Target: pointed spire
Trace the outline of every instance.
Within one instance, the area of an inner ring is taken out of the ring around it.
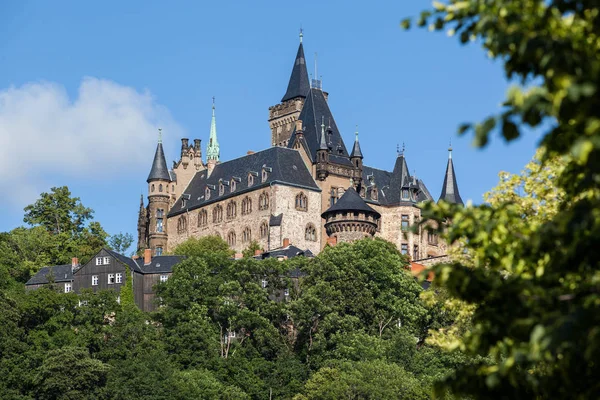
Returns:
[[[452,154],[452,148],[451,145],[448,149],[448,161],[445,175],[442,190],[440,197],[438,201],[444,200],[449,203],[464,205],[464,204],[460,195],[453,165]]]
[[[141,194],[140,203],[140,212],[145,209],[144,202],[144,198],[143,194]]]
[[[286,92],[281,101],[283,102],[298,97],[306,97],[310,87],[302,41],[303,35],[301,30],[300,37],[300,42],[299,46]]]
[[[153,162],[150,173],[147,179],[147,182],[158,180],[162,180],[171,181],[167,166],[162,144],[162,131],[163,130],[159,129],[159,138]]]
[[[220,150],[217,138],[216,122],[215,109],[215,98],[213,95],[212,114],[209,141],[207,148],[207,161],[212,160],[219,161]]]
[[[355,140],[353,148],[351,155],[351,157],[363,158],[363,155],[360,146],[358,136],[358,124],[356,127],[355,136]]]
[[[324,116],[322,116],[321,133],[320,145],[319,149],[322,150],[328,150],[328,149],[325,132]]]

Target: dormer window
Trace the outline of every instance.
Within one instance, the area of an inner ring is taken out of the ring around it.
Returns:
[[[250,172],[248,175],[248,187],[252,186],[254,183],[254,177],[258,175],[256,172]]]
[[[402,189],[402,200],[408,200],[410,199],[409,190],[407,189]]]
[[[224,186],[222,182],[219,182],[219,196],[222,196],[224,193]]]
[[[210,198],[210,189],[207,187],[206,186],[205,193],[205,200],[209,200]]]
[[[375,201],[379,200],[378,199],[378,191],[376,186],[374,184],[371,189],[371,199]]]
[[[268,178],[268,175],[271,171],[272,173],[272,168],[264,166],[263,165],[262,172],[261,180],[264,184]]]

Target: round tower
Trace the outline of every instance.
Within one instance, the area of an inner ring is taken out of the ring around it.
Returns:
[[[159,139],[151,170],[147,180],[148,186],[148,228],[147,232],[148,236],[148,246],[154,255],[161,255],[166,250],[168,237],[167,224],[167,214],[169,210],[169,194],[167,190],[168,186],[171,182],[171,178],[168,170],[162,145],[161,131],[159,128]]]
[[[331,238],[335,238],[335,242],[350,242],[368,237],[374,236],[376,232],[379,219],[382,215],[366,204],[353,187],[349,187],[345,192],[343,196],[331,207],[322,213],[322,218],[326,219],[325,226],[327,235]]]

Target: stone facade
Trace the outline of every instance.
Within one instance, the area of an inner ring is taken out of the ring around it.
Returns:
[[[236,252],[240,252],[246,248],[252,240],[257,241],[263,249],[273,249],[281,247],[285,238],[298,247],[310,250],[314,253],[319,253],[321,237],[318,229],[319,225],[321,205],[319,192],[310,190],[281,185],[274,185],[267,188],[262,188],[231,197],[168,219],[168,249],[173,248],[190,237],[199,237],[211,235],[217,235],[228,242]],[[295,202],[296,196],[305,196],[307,200],[305,208],[295,208]],[[316,230],[315,240],[307,240],[306,229],[312,224]],[[283,214],[280,226],[270,226],[271,216]],[[244,202],[251,205],[250,211],[243,212],[242,206]],[[218,213],[219,208],[222,216],[219,220]],[[181,219],[186,220],[185,224],[180,223]],[[249,237],[245,235],[245,231],[250,233]]]
[[[291,100],[289,100],[269,108],[269,120],[268,120],[271,131],[271,142],[273,146],[280,146],[287,147],[295,123],[296,122],[304,104],[304,99],[299,97]]]

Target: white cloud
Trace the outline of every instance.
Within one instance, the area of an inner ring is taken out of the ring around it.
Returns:
[[[148,91],[141,93],[130,87],[120,85],[111,81],[88,77],[82,80],[75,99],[71,101],[64,86],[55,83],[37,82],[0,90],[0,186],[14,188],[4,192],[4,201],[20,206],[39,195],[44,175],[55,174],[92,179],[106,178],[120,171],[138,171],[142,168],[147,168],[156,144],[158,126],[171,137],[181,137],[182,129],[173,121],[165,107],[158,104]]]

